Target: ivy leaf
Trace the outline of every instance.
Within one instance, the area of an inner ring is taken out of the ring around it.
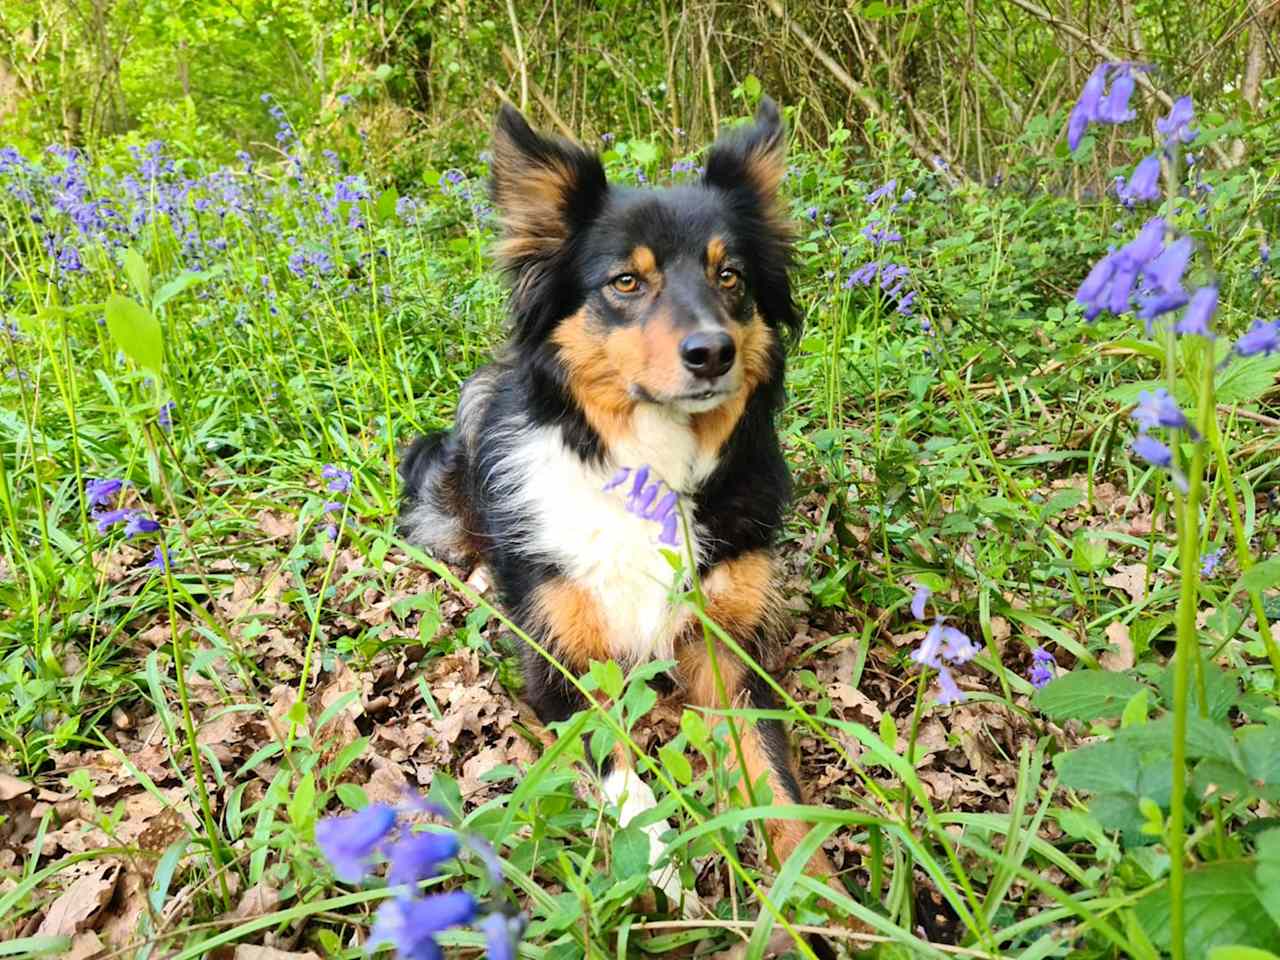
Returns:
[[[109,333],[118,346],[139,366],[160,374],[163,367],[163,337],[160,325],[150,310],[131,299],[114,293],[107,300],[105,306],[105,318]]]

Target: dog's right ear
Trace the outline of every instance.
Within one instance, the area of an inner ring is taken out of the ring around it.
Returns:
[[[601,212],[607,189],[605,173],[598,157],[577,144],[538,135],[515,108],[504,104],[498,115],[493,142],[492,193],[503,226],[503,237],[496,252],[503,265],[515,275],[518,299],[522,288],[529,284],[528,271],[540,272],[562,257],[574,236]]]

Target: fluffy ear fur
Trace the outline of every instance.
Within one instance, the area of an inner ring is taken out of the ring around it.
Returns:
[[[503,237],[496,249],[497,257],[514,278],[513,297],[516,341],[543,340],[558,317],[553,314],[573,309],[577,291],[557,289],[572,272],[566,269],[577,234],[599,214],[608,188],[599,157],[568,141],[543,137],[533,130],[515,108],[504,104],[498,116],[493,142],[492,195],[503,225]]]
[[[747,193],[759,212],[775,226],[784,227],[786,219],[779,207],[779,186],[785,171],[785,132],[778,106],[770,97],[763,97],[758,106],[754,123],[721,136],[710,150],[705,166],[704,184],[734,194]]]

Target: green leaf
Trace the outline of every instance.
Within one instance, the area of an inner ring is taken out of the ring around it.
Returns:
[[[692,781],[692,768],[690,763],[683,753],[668,745],[660,748],[659,753],[659,758],[667,771],[682,785],[689,785]]]
[[[760,97],[762,90],[762,86],[761,82],[757,76],[753,74],[748,74],[743,82],[743,89],[747,96],[751,101],[755,101]]]
[[[399,198],[398,190],[393,186],[383,191],[378,197],[376,203],[376,219],[379,224],[384,224],[392,221],[396,214],[396,209]]]
[[[151,311],[131,299],[114,293],[105,303],[105,318],[109,333],[118,346],[139,366],[160,374],[163,367],[163,337],[161,328]]]
[[[650,842],[648,832],[637,826],[628,826],[615,832],[613,836],[612,867],[613,876],[620,880],[649,873]]]
[[[614,661],[592,661],[589,668],[589,676],[594,680],[596,687],[614,700],[622,693],[624,685],[624,677],[621,667]]]
[[[1089,721],[1120,715],[1131,698],[1145,687],[1125,674],[1090,670],[1080,670],[1057,677],[1034,695],[1033,704],[1053,720],[1072,719]]]
[[[1212,864],[1187,873],[1183,898],[1186,928],[1185,943],[1187,957],[1203,957],[1216,946],[1233,946],[1268,948],[1280,942],[1280,929],[1267,915],[1259,898],[1259,890],[1252,863],[1238,861]],[[1170,891],[1165,887],[1139,901],[1136,909],[1139,919],[1156,946],[1165,949],[1170,948]]]
[[[1217,402],[1229,404],[1248,404],[1256,401],[1274,384],[1276,371],[1280,370],[1280,353],[1233,359],[1219,374],[1216,389]]]
[[[1274,587],[1280,583],[1280,557],[1274,557],[1256,564],[1238,578],[1231,588],[1232,595],[1241,591],[1260,592]]]
[[[1082,528],[1077,530],[1073,538],[1073,564],[1076,570],[1085,573],[1091,573],[1105,569],[1108,565],[1108,557],[1107,542],[1091,531]]]
[[[1210,950],[1207,960],[1280,960],[1280,956],[1265,949],[1236,945],[1215,947]]]
[[[1121,715],[1121,728],[1143,725],[1147,722],[1148,709],[1149,689],[1144,687],[1130,698]]]
[[[211,270],[205,271],[195,271],[187,270],[168,281],[157,290],[152,300],[153,309],[158,309],[174,297],[191,287],[216,277],[222,273],[222,267],[218,266]]]
[[[144,258],[134,248],[130,247],[125,249],[123,256],[123,261],[125,272],[135,292],[142,301],[146,302],[150,295],[152,287],[152,280],[149,268]]]
[[[632,155],[639,164],[643,166],[647,166],[651,165],[657,161],[659,157],[659,149],[655,144],[644,141],[634,141],[631,145]]]
[[[1081,490],[1074,488],[1057,491],[1041,508],[1040,513],[1041,521],[1071,509],[1080,504],[1085,498],[1085,493]]]
[[[314,774],[308,771],[301,779],[296,790],[290,799],[288,805],[288,814],[291,823],[300,830],[305,830],[315,817],[315,804],[316,790]]]

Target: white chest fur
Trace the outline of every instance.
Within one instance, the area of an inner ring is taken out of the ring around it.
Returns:
[[[696,439],[685,420],[642,406],[637,412],[632,442],[613,452],[614,462],[592,467],[566,447],[557,427],[542,427],[523,435],[515,446],[498,483],[509,526],[525,550],[559,565],[574,583],[592,593],[609,629],[609,645],[618,658],[636,661],[672,657],[674,610],[670,601],[675,575],[658,542],[660,524],[627,511],[628,482],[607,492],[603,488],[619,467],[649,466],[650,475],[683,494],[694,490],[714,469],[714,459],[699,453]],[[682,521],[679,552],[687,557]],[[698,549],[696,528],[693,532],[695,557]]]

